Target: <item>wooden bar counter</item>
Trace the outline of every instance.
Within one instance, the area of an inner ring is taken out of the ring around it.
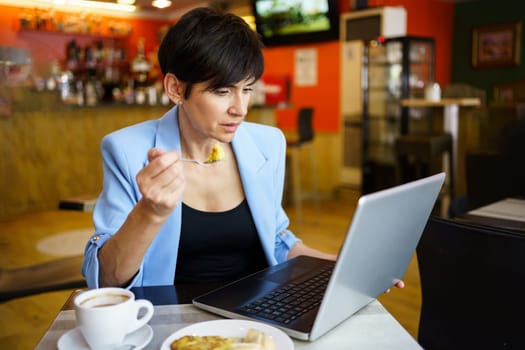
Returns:
[[[0,120],[0,169],[1,173],[0,180],[0,219],[10,217],[16,214],[46,209],[56,208],[60,199],[87,194],[99,194],[102,182],[102,168],[100,150],[100,143],[103,136],[117,129],[146,120],[158,118],[168,110],[168,106],[129,105],[113,103],[101,104],[92,107],[68,106],[61,102],[57,93],[37,92],[28,88],[17,88],[12,90],[12,113]]]

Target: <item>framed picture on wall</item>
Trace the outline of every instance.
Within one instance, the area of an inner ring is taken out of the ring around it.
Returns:
[[[514,22],[512,23],[486,26],[475,27],[472,32],[472,64],[474,68],[483,68],[506,67],[518,66],[520,64],[521,38],[521,22]]]

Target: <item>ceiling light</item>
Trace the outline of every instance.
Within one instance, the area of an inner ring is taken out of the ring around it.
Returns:
[[[120,4],[101,1],[73,0],[0,0],[0,4],[5,4],[15,6],[43,8],[41,7],[53,5],[58,10],[73,10],[75,7],[83,9],[89,8],[90,9],[95,9],[107,11],[132,12],[136,11],[136,6],[128,4]]]
[[[133,5],[135,4],[135,0],[117,0],[117,3],[120,4],[129,5]]]
[[[162,8],[166,8],[170,6],[171,6],[172,2],[169,0],[153,0],[152,2],[152,6],[162,9]]]
[[[104,2],[98,1],[76,0],[67,0],[67,5],[86,7],[93,7],[106,10],[112,10],[132,12],[136,10],[134,5],[121,4]]]

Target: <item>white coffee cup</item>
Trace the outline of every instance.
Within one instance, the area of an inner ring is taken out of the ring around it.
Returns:
[[[100,288],[85,291],[76,296],[74,300],[75,311],[77,326],[91,349],[111,349],[118,345],[122,344],[126,335],[144,326],[153,316],[154,308],[151,302],[143,299],[135,300],[135,296],[131,291],[121,288]]]

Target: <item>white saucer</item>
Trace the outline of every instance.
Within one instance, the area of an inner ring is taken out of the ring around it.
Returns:
[[[69,350],[73,349],[80,350],[90,350],[90,349],[80,331],[78,328],[76,328],[69,331],[62,335],[58,341],[58,350]],[[129,334],[125,338],[123,344],[127,344],[134,345],[136,350],[142,349],[149,344],[153,336],[153,329],[148,325],[146,325],[136,331]]]

